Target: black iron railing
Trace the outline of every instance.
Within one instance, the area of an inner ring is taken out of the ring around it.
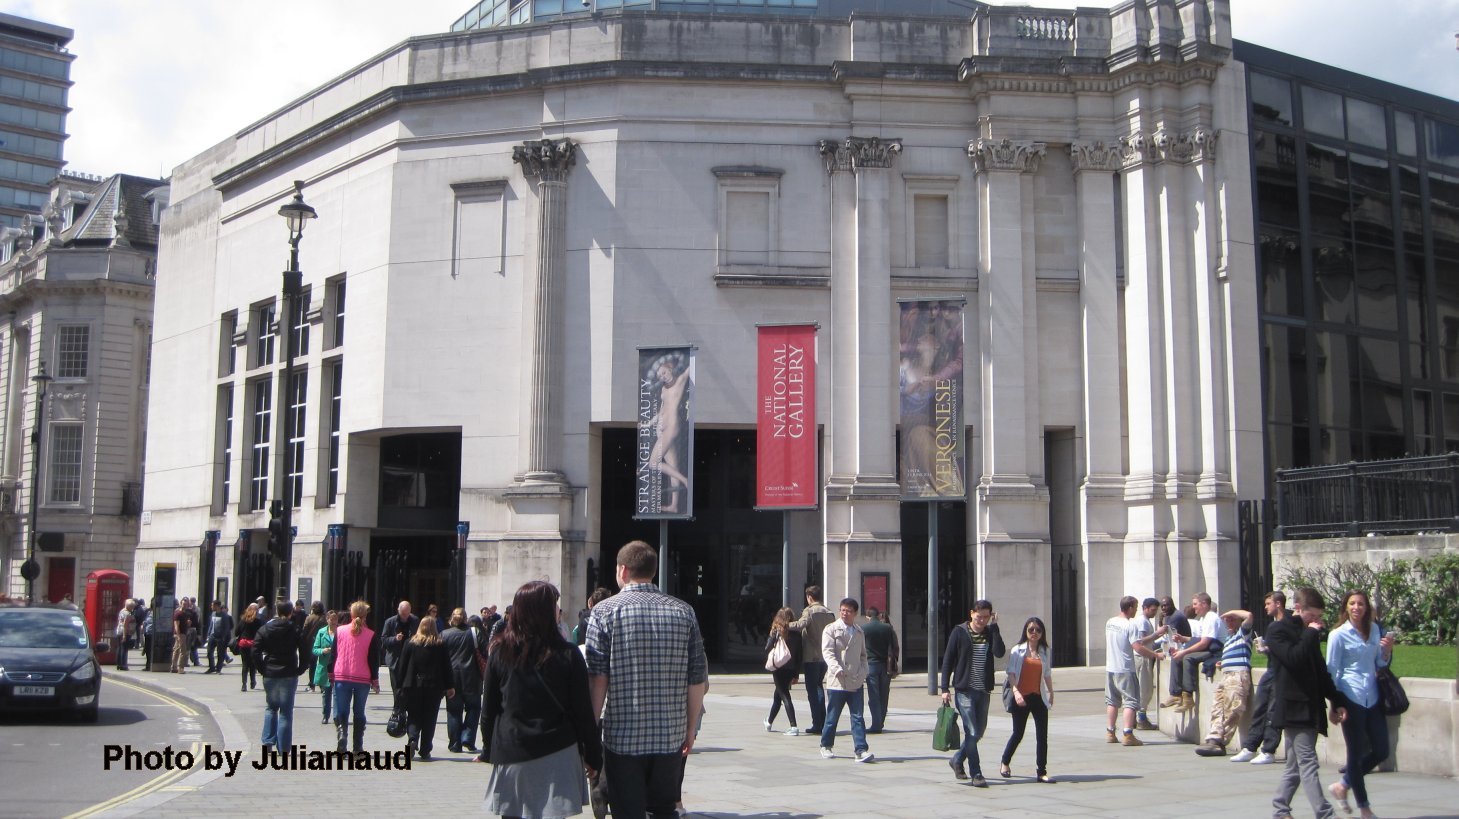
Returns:
[[[1276,472],[1277,527],[1273,537],[1278,540],[1324,537],[1360,536],[1371,533],[1386,534],[1405,534],[1423,531],[1459,531],[1459,454],[1442,455],[1280,470]]]

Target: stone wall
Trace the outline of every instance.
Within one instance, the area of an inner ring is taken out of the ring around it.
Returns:
[[[1290,570],[1299,569],[1309,572],[1339,563],[1363,563],[1375,569],[1395,560],[1412,560],[1449,552],[1459,552],[1459,534],[1436,533],[1426,534],[1355,537],[1276,541],[1271,544],[1273,575],[1278,581]]]

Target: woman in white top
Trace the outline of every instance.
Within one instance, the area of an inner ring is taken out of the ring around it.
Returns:
[[[1048,710],[1053,704],[1052,665],[1044,623],[1039,617],[1030,617],[1026,622],[1019,641],[1010,652],[1006,673],[1007,683],[1013,693],[1012,732],[1001,758],[1000,775],[1005,778],[1011,777],[1010,763],[1023,737],[1029,715],[1034,717],[1036,737],[1036,774],[1038,782],[1047,783],[1052,781],[1047,774],[1047,746]]]

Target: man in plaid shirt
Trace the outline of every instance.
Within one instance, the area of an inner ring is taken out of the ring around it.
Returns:
[[[611,790],[611,806],[614,819],[669,819],[677,816],[683,762],[693,745],[707,682],[707,663],[701,635],[693,609],[683,601],[665,594],[653,583],[658,557],[653,547],[642,541],[632,541],[617,552],[616,578],[621,591],[591,608],[586,645],[594,714],[602,714],[605,767]]]

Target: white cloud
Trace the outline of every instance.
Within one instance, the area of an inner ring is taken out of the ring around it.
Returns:
[[[53,0],[0,0],[0,11],[66,26],[77,31],[70,48],[75,55],[66,155],[71,169],[95,173],[168,174],[176,166],[281,106],[408,37],[442,32],[471,5],[468,0]],[[1235,37],[1452,98],[1459,98],[1459,51],[1455,50],[1454,32],[1459,29],[1459,0],[1429,0],[1376,5],[1370,0],[1231,0]],[[1070,6],[1073,0],[1029,5]]]

